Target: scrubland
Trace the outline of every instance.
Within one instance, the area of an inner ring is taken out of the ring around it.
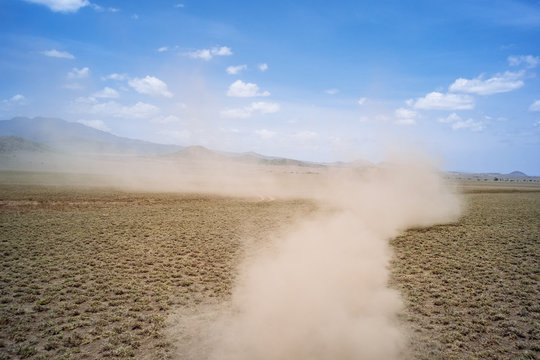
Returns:
[[[173,339],[166,338],[164,331],[167,317],[175,308],[192,307],[209,299],[225,299],[230,295],[235,266],[242,251],[242,240],[248,232],[253,242],[277,231],[298,216],[313,211],[313,203],[298,201],[262,201],[195,194],[181,195],[153,193],[129,193],[106,189],[81,189],[5,185],[0,187],[0,247],[1,251],[0,312],[0,359],[72,359],[123,358],[152,359],[167,358],[173,347]]]
[[[174,357],[182,334],[171,336],[169,318],[185,310],[196,311],[208,304],[230,302],[239,265],[252,243],[264,243],[303,219],[322,211],[318,203],[308,200],[220,196],[200,193],[173,193],[122,191],[108,187],[60,186],[17,185],[17,174],[4,173],[0,188],[0,359],[164,359]],[[407,335],[409,356],[416,359],[507,358],[534,359],[540,357],[540,292],[539,285],[540,267],[540,190],[534,187],[523,190],[481,187],[467,188],[464,198],[466,207],[461,219],[447,224],[411,229],[391,240],[392,255],[390,287],[399,291],[404,303],[399,319]]]
[[[488,186],[466,186],[467,210],[462,218],[454,223],[410,230],[391,241],[395,253],[392,264],[392,285],[400,290],[406,305],[402,318],[410,329],[412,358],[420,359],[539,359],[540,352],[540,193],[538,188],[521,186],[512,187]]]

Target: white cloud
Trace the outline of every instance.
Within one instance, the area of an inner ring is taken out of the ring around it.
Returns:
[[[88,67],[86,67],[79,69],[77,68],[73,68],[71,72],[68,73],[68,79],[80,79],[87,78],[89,75],[90,71]]]
[[[170,49],[166,46],[163,46],[159,48],[156,50],[159,52],[164,52],[169,50]]]
[[[471,118],[467,120],[463,120],[457,113],[452,113],[445,118],[439,118],[438,121],[442,123],[446,123],[451,125],[452,130],[468,129],[472,131],[480,131],[484,129],[484,125],[482,122],[476,121]],[[485,118],[489,120],[489,116]]]
[[[181,122],[181,119],[174,115],[168,115],[166,116],[162,116],[153,118],[152,121],[152,122],[160,124],[164,124],[177,123]]]
[[[233,54],[231,49],[229,47],[223,46],[221,47],[216,47],[211,50],[211,52],[213,55],[220,56],[229,56]]]
[[[86,0],[24,0],[27,2],[44,5],[54,12],[66,12],[64,13],[73,12],[77,12],[81,8],[90,5],[90,2]]]
[[[139,15],[138,14],[134,14],[130,17],[134,20],[138,20],[139,19]]]
[[[275,103],[265,102],[255,102],[251,103],[250,108],[252,111],[256,111],[265,114],[274,113],[279,112],[280,108],[279,104]]]
[[[472,79],[458,78],[449,88],[450,91],[455,92],[461,92],[472,93],[482,95],[487,95],[512,91],[522,87],[525,83],[520,79],[524,76],[524,71],[516,72],[508,72],[508,71],[503,74],[497,74],[493,77],[485,80],[482,79],[482,76]]]
[[[357,102],[359,104],[357,105],[362,105],[366,102],[367,98],[365,97],[360,98]]]
[[[195,59],[202,59],[206,61],[212,60],[211,59],[215,56],[229,56],[233,54],[231,48],[224,46],[220,46],[222,47],[215,47],[211,49],[202,49],[196,50],[192,52],[188,52],[187,55],[188,56]]]
[[[147,118],[154,117],[160,112],[159,108],[153,105],[141,102],[138,102],[132,106],[128,106],[122,105],[114,101],[107,101],[109,102],[95,104],[86,109],[82,109],[83,111],[85,110],[91,113],[122,118]]]
[[[102,78],[102,80],[111,80],[120,81],[124,81],[128,79],[128,76],[125,74],[112,73]]]
[[[242,71],[247,69],[247,65],[243,64],[245,65],[231,66],[227,67],[227,69],[226,70],[228,74],[235,75]]]
[[[266,72],[264,71],[268,70],[268,65],[265,63],[261,63],[263,64],[259,64],[258,67],[261,72]]]
[[[227,118],[250,118],[254,113],[267,114],[279,112],[280,108],[279,104],[275,103],[267,102],[253,102],[247,107],[226,109],[221,112],[221,116]]]
[[[484,129],[484,125],[480,122],[474,121],[473,119],[469,119],[464,121],[463,120],[457,121],[452,124],[452,129],[455,130],[464,129],[468,129],[472,131],[480,131]]]
[[[48,50],[41,52],[41,53],[46,56],[60,58],[70,59],[74,59],[75,58],[74,55],[73,55],[68,52],[63,51],[59,51],[55,49],[50,49],[52,50]]]
[[[199,49],[201,50],[197,50],[188,53],[188,56],[195,59],[202,59],[208,61],[213,57],[209,49]]]
[[[265,129],[258,129],[260,130],[255,130],[255,134],[259,135],[261,138],[265,139],[269,139],[275,136],[276,134],[276,132]]]
[[[14,102],[20,102],[25,100],[25,97],[24,96],[20,94],[17,94],[15,95],[9,99],[9,101]]]
[[[538,100],[534,101],[531,105],[530,104],[529,111],[540,111],[540,100]]]
[[[10,105],[22,105],[26,103],[26,97],[21,94],[17,94],[8,99],[1,100],[0,102],[1,104]]]
[[[169,98],[174,95],[170,92],[169,93],[166,83],[159,79],[155,77],[147,75],[145,78],[136,78],[129,80],[128,84],[138,92],[142,94],[145,94],[153,96],[161,96]]]
[[[334,95],[338,93],[339,91],[338,89],[334,88],[330,89],[324,90],[326,91],[324,92],[330,95]]]
[[[91,8],[92,8],[96,11],[101,12],[105,11],[112,12],[118,12],[119,10],[120,9],[111,7],[105,8],[99,5],[92,3],[90,3]]]
[[[77,121],[77,122],[90,127],[97,129],[102,131],[109,132],[111,131],[102,120],[87,120],[81,119]]]
[[[409,109],[403,108],[399,108],[397,109],[396,109],[394,114],[395,114],[396,119],[395,123],[397,124],[406,125],[412,125],[416,123],[417,112]]]
[[[118,92],[114,89],[107,87],[106,87],[103,89],[93,94],[93,97],[100,98],[117,98],[120,96]]]
[[[450,115],[445,118],[439,118],[438,121],[442,123],[451,123],[459,121],[461,121],[461,117],[455,113],[451,113]]]
[[[471,96],[467,95],[453,94],[445,94],[438,92],[431,92],[422,98],[418,98],[414,104],[414,108],[418,109],[435,110],[463,110],[470,109],[474,108],[474,100]]]
[[[509,56],[507,60],[510,66],[518,66],[524,63],[527,68],[533,68],[537,67],[540,63],[540,57],[529,55],[520,55],[518,56]]]
[[[184,8],[184,4],[180,3],[178,3],[174,5],[174,7],[179,8]]]
[[[253,83],[245,83],[241,80],[237,80],[229,86],[228,90],[227,95],[233,97],[249,97],[268,96],[271,94],[267,91],[259,92],[259,86]]]

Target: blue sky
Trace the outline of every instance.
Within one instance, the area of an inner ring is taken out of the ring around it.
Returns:
[[[518,170],[540,176],[540,83],[537,74],[540,64],[540,1],[479,1],[235,1],[177,0],[171,1],[5,0],[0,3],[0,119],[18,116],[50,116],[83,123],[118,135],[161,143],[198,144],[224,151],[249,151],[313,161],[351,160],[361,158],[379,162],[387,152],[422,151],[439,160],[445,170],[476,172],[507,172]]]

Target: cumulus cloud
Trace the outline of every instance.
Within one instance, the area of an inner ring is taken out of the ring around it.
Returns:
[[[409,101],[410,104],[413,104],[414,108],[418,109],[433,110],[465,110],[474,108],[474,100],[471,96],[467,95],[455,94],[445,94],[438,92],[431,92],[422,98],[418,98],[415,102],[413,101]]]
[[[160,112],[159,108],[153,105],[141,102],[137,102],[136,104],[129,106],[123,105],[113,101],[106,102],[93,104],[88,108],[79,109],[90,113],[121,118],[147,118],[154,117]]]
[[[187,53],[187,57],[188,56],[195,59],[202,59],[206,61],[212,60],[211,59],[215,56],[229,56],[233,54],[231,48],[224,46],[220,46],[222,47],[215,47],[211,49],[200,49],[190,52]]]
[[[335,88],[333,88],[325,90],[325,94],[326,93],[330,95],[334,95],[338,93],[339,91],[339,90]]]
[[[240,108],[236,108],[226,109],[221,111],[221,116],[227,118],[250,118],[253,114],[257,113],[264,114],[277,113],[280,109],[279,104],[270,102],[253,102],[248,106]]]
[[[229,86],[228,90],[227,95],[231,97],[251,97],[268,96],[271,94],[267,91],[261,92],[260,93],[258,85],[251,83],[246,83],[240,80],[237,80]]]
[[[461,121],[461,117],[455,113],[451,113],[450,115],[445,118],[439,118],[438,121],[442,123],[451,123],[459,121]]]
[[[109,7],[105,8],[99,5],[92,3],[90,3],[91,9],[92,7],[95,11],[102,12],[106,11],[111,12],[117,12],[120,10],[117,8]]]
[[[438,121],[442,123],[450,124],[452,129],[453,130],[468,129],[472,131],[480,131],[484,129],[484,125],[481,121],[476,121],[471,118],[464,120],[456,113],[452,113],[446,117],[439,118]]]
[[[26,97],[21,94],[17,94],[7,99],[4,99],[0,101],[0,105],[2,105],[2,109],[4,106],[9,107],[15,105],[24,105],[26,102]]]
[[[279,104],[275,103],[265,102],[253,102],[250,106],[250,108],[261,113],[266,114],[278,112],[280,108]]]
[[[73,59],[75,58],[74,55],[70,54],[69,52],[63,51],[59,51],[55,49],[51,49],[51,50],[42,51],[41,53],[46,56],[60,58],[69,59]]]
[[[509,56],[507,60],[510,66],[519,66],[523,64],[528,68],[533,68],[537,67],[540,63],[540,57],[536,56],[528,55],[521,55],[517,56],[515,55],[513,56]]]
[[[91,127],[102,131],[109,132],[111,131],[109,127],[107,127],[105,123],[101,120],[89,120],[81,119],[77,121],[77,122],[89,127]]]
[[[220,56],[229,56],[233,54],[231,49],[229,47],[223,46],[221,47],[216,47],[211,50],[211,52],[213,55]]]
[[[89,75],[90,71],[88,67],[86,67],[79,69],[74,67],[71,72],[68,73],[68,79],[80,79],[87,78]]]
[[[128,79],[128,75],[124,74],[113,73],[101,78],[103,79],[101,80],[111,80],[120,81],[124,81]]]
[[[508,72],[508,71],[503,74],[498,74],[491,78],[483,80],[483,75],[472,79],[458,78],[448,89],[453,92],[459,92],[472,93],[482,95],[492,95],[490,94],[509,92],[515,90],[523,86],[524,82],[520,79],[524,76],[524,71],[516,72]]]
[[[235,75],[242,71],[247,69],[247,65],[243,64],[245,65],[231,66],[227,67],[227,69],[226,70],[228,74]]]
[[[265,72],[267,69],[268,71],[268,65],[266,63],[262,63],[258,65],[258,67],[260,71]]]
[[[396,124],[405,125],[412,125],[416,123],[417,112],[409,109],[403,108],[399,108],[395,110]]]
[[[540,100],[538,100],[534,101],[531,105],[530,104],[529,111],[540,111]]]
[[[62,12],[66,13],[73,12],[77,12],[80,8],[91,5],[90,1],[84,0],[23,0],[27,2],[43,5],[47,7],[51,10],[55,12]]]
[[[155,77],[147,75],[145,78],[135,78],[128,81],[128,84],[133,88],[139,93],[148,95],[153,96],[161,96],[169,98],[174,95],[170,92],[169,93],[166,83],[159,79]]]
[[[100,98],[118,98],[119,96],[119,92],[114,89],[107,87],[106,87],[103,89],[93,94],[93,97]]]
[[[358,99],[357,103],[358,105],[362,105],[366,102],[367,98],[365,97],[361,97],[363,98]]]
[[[156,50],[159,52],[164,52],[169,50],[170,49],[166,46],[163,46],[159,48]]]
[[[19,103],[23,102],[27,99],[21,94],[17,94],[8,99],[4,100],[4,102]]]
[[[261,138],[265,139],[269,139],[275,136],[276,134],[276,132],[265,129],[260,129],[255,131],[255,134],[259,135]]]

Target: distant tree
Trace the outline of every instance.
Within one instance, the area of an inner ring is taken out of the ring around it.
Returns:
[[[494,181],[498,181],[499,180],[496,176],[494,179]]]

